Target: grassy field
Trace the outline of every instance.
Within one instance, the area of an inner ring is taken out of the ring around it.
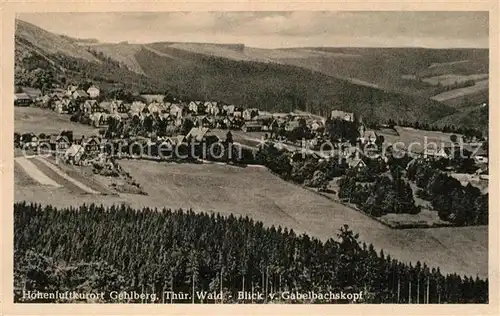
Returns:
[[[432,99],[437,101],[442,102],[454,99],[461,98],[471,95],[477,94],[484,91],[487,91],[489,86],[489,80],[487,79],[476,82],[476,84],[472,86],[456,89],[442,93],[432,97]]]
[[[82,135],[89,136],[98,133],[98,129],[92,127],[88,125],[84,125],[79,123],[71,122],[69,115],[62,115],[48,109],[44,109],[33,107],[14,107],[14,131],[19,133],[32,132],[38,134],[42,133],[49,134],[54,133],[58,134],[64,130],[72,130],[74,134],[74,137],[79,137]]]
[[[454,85],[455,84],[464,82],[469,80],[473,80],[476,81],[488,79],[489,75],[487,74],[460,75],[450,74],[446,74],[444,75],[436,76],[423,79],[422,81],[426,82],[432,85],[436,85],[440,84],[444,86]]]
[[[134,56],[143,46],[139,44],[126,44],[122,43],[116,44],[104,44],[89,45],[91,49],[97,52],[102,52],[106,56],[126,65],[128,69],[135,72],[139,74],[144,74],[144,73]]]
[[[348,224],[352,229],[360,234],[360,238],[395,258],[410,262],[420,261],[435,267],[439,266],[442,272],[453,272],[483,277],[487,276],[487,227],[444,228],[395,230],[385,226],[356,211],[282,180],[268,172],[265,168],[250,167],[246,168],[214,164],[181,164],[126,160],[120,163],[143,187],[149,196],[122,194],[118,196],[88,195],[76,194],[65,188],[51,188],[29,184],[16,180],[15,199],[64,206],[93,202],[106,204],[123,203],[136,207],[148,207],[191,208],[196,211],[219,212],[224,215],[232,214],[246,216],[262,221],[267,225],[279,225],[292,228],[299,233],[305,232],[322,239],[335,237],[341,225]],[[22,175],[16,174],[16,178],[22,179]]]

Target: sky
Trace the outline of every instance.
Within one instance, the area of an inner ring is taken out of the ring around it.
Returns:
[[[166,41],[185,42],[241,43],[252,47],[271,48],[314,46],[391,47],[464,48],[487,48],[489,43],[488,34],[488,12],[387,11],[307,11],[261,12],[250,11],[240,12],[198,12],[92,13],[25,13],[18,15],[19,19],[29,22],[52,32],[78,38],[93,38],[103,42],[115,42],[146,43]]]

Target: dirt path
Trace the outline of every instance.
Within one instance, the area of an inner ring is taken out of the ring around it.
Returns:
[[[40,157],[36,157],[35,159],[40,162],[44,164],[58,175],[70,182],[81,189],[87,193],[94,194],[98,194],[101,192],[96,191],[82,183],[70,177],[65,173],[51,163]]]
[[[50,178],[45,174],[41,171],[39,169],[36,165],[31,162],[28,158],[24,157],[16,157],[15,160],[23,169],[29,176],[39,183],[43,185],[49,185],[55,187],[61,187],[61,185]]]

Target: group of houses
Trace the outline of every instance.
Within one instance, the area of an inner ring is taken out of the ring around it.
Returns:
[[[88,137],[74,138],[72,131],[64,131],[59,134],[46,134],[42,133],[38,135],[34,133],[26,133],[22,134],[14,133],[14,146],[17,148],[36,151],[37,150],[41,153],[51,153],[58,156],[59,158],[63,157],[69,159],[78,163],[83,157],[94,158],[102,151],[102,138],[96,135]]]
[[[196,131],[215,129],[224,129],[241,130],[246,133],[254,133],[265,132],[271,140],[285,133],[289,133],[305,127],[308,131],[308,145],[310,149],[316,150],[325,142],[329,140],[325,132],[326,119],[312,115],[296,113],[273,113],[262,111],[257,108],[245,108],[231,104],[215,101],[209,101],[167,102],[164,95],[141,95],[141,101],[134,101],[130,103],[115,99],[107,100],[100,97],[102,93],[98,86],[92,84],[84,90],[78,85],[69,84],[65,89],[53,89],[44,94],[39,89],[24,87],[15,95],[14,102],[16,106],[28,106],[34,104],[41,107],[50,108],[60,114],[72,114],[77,112],[86,117],[91,124],[97,127],[106,126],[111,118],[118,120],[143,120],[151,116],[168,122],[167,126],[178,128],[187,120],[191,120]],[[358,127],[358,142],[364,149],[373,147],[372,157],[382,153],[380,146],[369,146],[376,144],[379,138],[376,131],[365,129],[365,125],[361,123]],[[344,155],[351,158],[349,165],[354,168],[361,167],[363,163],[358,154],[353,152],[355,147],[347,142],[336,144]],[[443,147],[435,149],[426,149],[420,154],[436,159],[450,157],[450,149]],[[343,120],[349,122],[355,122],[354,113],[334,109],[330,114],[330,118]],[[477,163],[487,163],[487,151],[481,150],[473,156]],[[82,144],[76,143],[60,144],[58,148],[69,147]],[[58,142],[55,134],[48,142],[53,144]],[[70,152],[82,152],[76,146]],[[176,142],[171,139],[160,140],[155,141]]]
[[[106,161],[110,158],[129,158],[133,156],[144,158],[153,158],[159,156],[160,152],[165,155],[168,150],[170,154],[179,152],[176,147],[184,146],[184,150],[188,150],[188,146],[192,145],[197,149],[211,145],[215,143],[221,143],[221,139],[208,128],[200,127],[194,127],[185,135],[179,135],[172,137],[152,137],[150,138],[138,136],[126,138],[121,137],[110,139],[95,135],[86,137],[74,138],[72,131],[64,131],[59,134],[53,134],[47,135],[43,133],[38,135],[34,133],[23,133],[25,134],[14,133],[14,146],[21,149],[34,151],[40,154],[51,154],[71,164],[80,165],[88,165],[94,162],[101,162]]]
[[[141,95],[141,101],[134,101],[130,103],[118,99],[102,100],[100,87],[92,85],[85,90],[76,85],[70,84],[64,89],[52,89],[44,94],[39,89],[24,87],[20,88],[20,92],[15,94],[14,102],[15,106],[24,106],[35,105],[51,109],[60,114],[69,114],[80,113],[87,118],[86,122],[97,127],[106,125],[110,118],[121,120],[132,119],[136,117],[142,120],[146,117],[152,115],[158,118],[170,121],[173,126],[181,126],[184,120],[188,119],[192,121],[195,127],[201,127],[241,130],[245,132],[269,132],[274,135],[280,129],[287,131],[292,131],[299,127],[299,118],[306,118],[308,127],[313,131],[321,131],[324,127],[324,120],[311,118],[293,113],[273,113],[262,111],[256,108],[244,108],[231,104],[215,101],[164,102],[164,95]]]

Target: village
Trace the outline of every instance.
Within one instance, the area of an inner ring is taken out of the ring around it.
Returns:
[[[323,304],[478,304],[489,303],[491,219],[489,193],[489,134],[491,93],[491,12],[459,12],[295,11],[290,7],[268,11],[203,10],[186,7],[180,11],[152,8],[148,12],[96,11],[85,4],[86,12],[81,14],[72,6],[50,11],[30,5],[30,12],[15,12],[8,31],[13,33],[7,64],[12,64],[13,89],[7,96],[13,123],[5,139],[14,153],[4,163],[13,210],[10,218],[12,247],[13,303],[70,303],[195,304]],[[342,293],[338,295],[285,295],[304,292]],[[76,295],[46,295],[48,291]],[[105,293],[91,297],[85,293]]]
[[[90,125],[102,129],[102,135],[91,135],[84,141],[89,144],[81,148],[88,152],[98,147],[95,143],[102,143],[104,139],[125,139],[139,136],[157,144],[181,142],[186,138],[196,135],[200,140],[210,136],[218,142],[224,133],[211,133],[211,131],[232,131],[241,137],[242,145],[249,145],[254,148],[263,141],[276,141],[284,148],[293,151],[299,150],[324,158],[334,155],[326,152],[334,149],[350,162],[350,167],[363,167],[356,145],[362,144],[364,154],[369,154],[376,158],[387,159],[384,149],[402,140],[374,130],[366,129],[361,117],[357,117],[352,113],[333,109],[329,118],[318,116],[303,112],[273,113],[262,111],[256,108],[245,108],[216,101],[193,101],[185,102],[161,95],[138,95],[139,100],[128,103],[124,100],[103,98],[100,88],[93,84],[85,90],[71,83],[66,89],[52,89],[43,94],[40,89],[21,87],[14,97],[14,106],[34,106],[52,110],[61,115],[70,115],[72,121]],[[423,139],[412,139],[403,141],[403,149],[409,154],[435,159],[452,157],[454,144],[459,143],[455,134],[451,139],[431,146],[422,146]],[[49,143],[61,150],[67,149],[73,144],[73,139],[64,138],[59,135],[39,135],[28,133],[18,139],[34,148],[40,143]],[[487,148],[480,148],[472,154],[477,164],[488,165]],[[421,143],[410,148],[410,141]],[[75,139],[75,144],[82,141]],[[465,148],[472,148],[465,143]]]
[[[483,193],[488,179],[488,148],[474,148],[472,139],[464,143],[465,136],[460,135],[428,132],[395,126],[391,127],[385,125],[378,130],[367,128],[362,119],[349,112],[334,109],[328,118],[302,112],[272,113],[214,101],[181,101],[166,95],[141,95],[131,102],[115,98],[103,97],[103,93],[98,86],[92,84],[85,90],[79,86],[70,84],[64,89],[53,89],[45,93],[33,88],[20,88],[13,99],[16,107],[36,107],[54,111],[58,115],[69,116],[71,121],[91,126],[98,129],[99,133],[75,137],[72,130],[63,130],[59,134],[15,133],[14,144],[16,148],[40,155],[47,154],[55,157],[56,161],[75,166],[92,166],[95,174],[127,177],[116,160],[123,159],[141,159],[157,161],[188,161],[193,162],[208,161],[241,165],[265,165],[272,172],[284,179],[316,189],[324,195],[334,191],[333,197],[338,201],[344,201],[354,208],[361,209],[365,198],[356,205],[352,200],[357,191],[353,189],[346,194],[347,181],[343,181],[344,187],[337,184],[341,176],[351,175],[352,185],[374,181],[373,175],[389,175],[395,182],[394,165],[406,171],[413,166],[426,164],[429,169],[446,174],[463,186],[481,184]],[[394,211],[363,211],[376,217]],[[422,200],[417,196],[418,188],[413,185],[414,196],[409,205],[415,205],[414,200]],[[413,206],[407,206],[403,213],[414,213]],[[136,186],[141,187],[132,179],[127,179]],[[424,207],[429,208],[429,203],[421,203]],[[427,145],[427,134],[430,140]]]

